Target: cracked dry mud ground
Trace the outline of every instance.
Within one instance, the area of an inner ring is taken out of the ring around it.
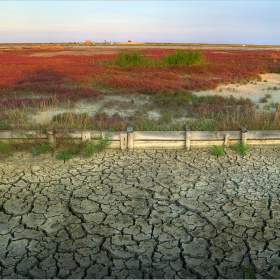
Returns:
[[[109,150],[99,153],[88,159],[76,158],[64,163],[48,155],[33,157],[29,154],[16,154],[0,162],[0,274],[2,278],[242,278],[244,269],[250,265],[255,269],[257,278],[280,278],[280,228],[279,179],[280,157],[280,149],[253,149],[243,157],[228,149],[225,157],[217,158],[210,155],[210,149],[201,149],[189,151],[143,151],[125,152]]]

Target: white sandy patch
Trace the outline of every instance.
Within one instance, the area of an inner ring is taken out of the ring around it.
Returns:
[[[276,103],[280,102],[280,74],[273,74],[264,74],[260,75],[262,79],[260,82],[256,81],[246,84],[231,84],[218,86],[216,89],[197,92],[194,93],[199,96],[216,95],[227,97],[231,95],[236,98],[242,98],[246,99],[247,98],[251,99],[255,103],[259,105],[261,109],[265,104],[259,102],[260,98],[264,98],[266,94],[271,94],[271,98],[268,99],[268,103]],[[279,90],[274,90],[275,86]]]

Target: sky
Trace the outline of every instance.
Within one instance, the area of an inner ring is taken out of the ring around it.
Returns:
[[[83,42],[87,39],[96,42],[125,42],[129,40],[136,42],[189,43],[250,44],[280,45],[280,1],[259,1],[255,0],[247,1],[212,1],[208,0],[202,1],[116,1],[63,1],[4,1],[0,0],[0,43],[45,43],[68,42]]]

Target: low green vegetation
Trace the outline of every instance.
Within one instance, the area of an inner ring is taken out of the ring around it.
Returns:
[[[0,140],[0,157],[6,157],[13,154],[13,152],[18,151],[23,151],[30,150],[33,155],[37,156],[44,153],[51,152],[52,154],[56,152],[56,158],[66,161],[76,155],[80,155],[84,157],[90,157],[95,153],[107,149],[111,142],[110,134],[107,134],[103,137],[101,136],[97,138],[90,141],[76,141],[67,137],[67,133],[62,137],[57,139],[55,145],[47,141],[38,140],[32,141],[26,141],[23,139],[19,142],[9,140]]]
[[[117,59],[111,62],[113,65],[120,66],[172,66],[177,65],[181,66],[190,65],[198,65],[203,63],[202,57],[202,53],[198,51],[189,50],[185,51],[181,49],[177,49],[174,53],[170,54],[165,54],[162,59],[152,59],[138,51],[128,52],[120,52]]]
[[[230,146],[232,149],[238,153],[243,156],[246,155],[249,150],[249,146],[244,144],[240,141],[238,143]]]
[[[61,150],[63,151],[59,151],[56,156],[57,159],[65,160],[64,161],[65,164],[65,161],[71,159],[73,155],[72,155],[70,150]]]
[[[48,142],[44,143],[43,143],[32,146],[31,150],[33,154],[33,155],[37,155],[47,152],[51,151],[53,149],[52,145]]]
[[[213,145],[211,152],[211,154],[217,157],[218,158],[220,156],[225,156],[224,150],[225,146],[223,145],[221,146]]]
[[[6,157],[11,154],[12,150],[12,145],[10,141],[0,140],[0,155],[4,157]]]
[[[230,145],[230,148],[235,151],[239,154],[243,156],[246,155],[249,150],[249,146],[247,145],[242,144],[241,140],[240,142],[239,140],[236,144]],[[226,146],[224,145],[219,146],[217,145],[213,145],[212,149],[211,149],[210,153],[218,158],[220,156],[225,156],[225,152],[224,150]]]
[[[56,156],[57,159],[60,159],[65,161],[70,159],[74,156],[76,155],[80,155],[84,157],[89,157],[93,155],[94,153],[107,149],[111,142],[110,136],[111,135],[107,134],[103,137],[101,136],[93,140],[81,142],[78,142],[78,143],[73,140],[61,140],[59,144],[58,145],[58,152]]]
[[[243,278],[246,279],[256,279],[256,274],[252,266],[250,264],[250,266],[244,269],[243,274]]]

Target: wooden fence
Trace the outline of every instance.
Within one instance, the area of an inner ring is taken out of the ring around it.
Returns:
[[[248,131],[244,129],[241,131],[191,131],[187,126],[185,131],[133,131],[133,127],[128,127],[126,131],[117,132],[101,131],[68,131],[67,133],[60,131],[48,131],[44,133],[37,131],[20,130],[14,131],[0,131],[0,139],[45,139],[54,143],[57,139],[65,137],[83,141],[95,139],[99,137],[104,137],[109,134],[111,141],[109,148],[125,150],[142,149],[184,149],[188,150],[197,147],[204,147],[224,144],[227,146],[241,140],[245,144],[262,146],[273,145],[280,145],[280,130],[268,131]]]

